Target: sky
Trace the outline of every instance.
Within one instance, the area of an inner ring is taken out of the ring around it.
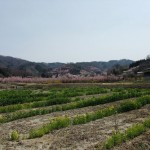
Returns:
[[[145,58],[150,52],[150,0],[0,0],[0,55],[11,56],[37,62],[63,62],[70,63],[68,62],[95,61],[105,61],[117,59],[128,59],[137,60]]]

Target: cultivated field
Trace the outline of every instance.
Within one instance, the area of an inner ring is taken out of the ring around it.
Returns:
[[[83,150],[103,149],[126,150],[150,150],[150,90],[149,86],[131,86],[130,84],[122,85],[117,85],[109,84],[101,86],[98,84],[66,84],[59,86],[59,84],[54,86],[38,85],[35,84],[26,86],[20,84],[18,87],[18,85],[8,86],[6,90],[6,85],[1,85],[0,96],[0,150]]]

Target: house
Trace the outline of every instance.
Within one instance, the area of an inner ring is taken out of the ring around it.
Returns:
[[[143,77],[144,76],[144,72],[140,71],[142,72],[137,72],[137,76],[139,77]]]
[[[147,68],[144,72],[144,79],[146,80],[150,80],[150,68]]]

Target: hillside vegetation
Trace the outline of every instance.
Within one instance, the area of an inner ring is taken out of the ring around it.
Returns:
[[[70,75],[89,76],[100,75],[107,74],[108,71],[109,73],[112,69],[117,67],[118,66],[124,68],[128,68],[128,66],[134,61],[124,59],[120,60],[113,60],[106,62],[100,62],[102,61],[96,62],[88,62],[68,63],[69,64],[61,63],[57,63],[59,62],[53,63],[40,63],[32,62],[16,58],[3,56],[0,56],[0,76],[2,77],[17,76],[28,77],[26,76],[50,77],[54,77]]]

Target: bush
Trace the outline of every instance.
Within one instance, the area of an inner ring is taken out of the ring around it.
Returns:
[[[127,129],[128,130],[124,133],[127,135],[125,135],[127,139],[134,139],[132,138],[136,137],[146,131],[146,129],[144,125],[142,124],[135,124],[137,125],[133,125],[131,128]]]
[[[135,101],[130,101],[123,103],[120,105],[120,109],[117,111],[122,112],[126,112],[132,110],[137,109],[137,105],[136,105]]]
[[[87,122],[86,119],[86,115],[82,115],[80,116],[76,116],[73,120],[73,125],[83,124]]]
[[[112,136],[107,140],[108,141],[104,143],[104,147],[107,149],[111,149],[112,148],[116,145],[118,145],[124,141],[126,140],[126,138],[123,133],[118,132],[118,133],[113,132]]]
[[[18,131],[14,130],[13,132],[12,130],[11,136],[11,140],[14,141],[19,140],[19,135]]]

